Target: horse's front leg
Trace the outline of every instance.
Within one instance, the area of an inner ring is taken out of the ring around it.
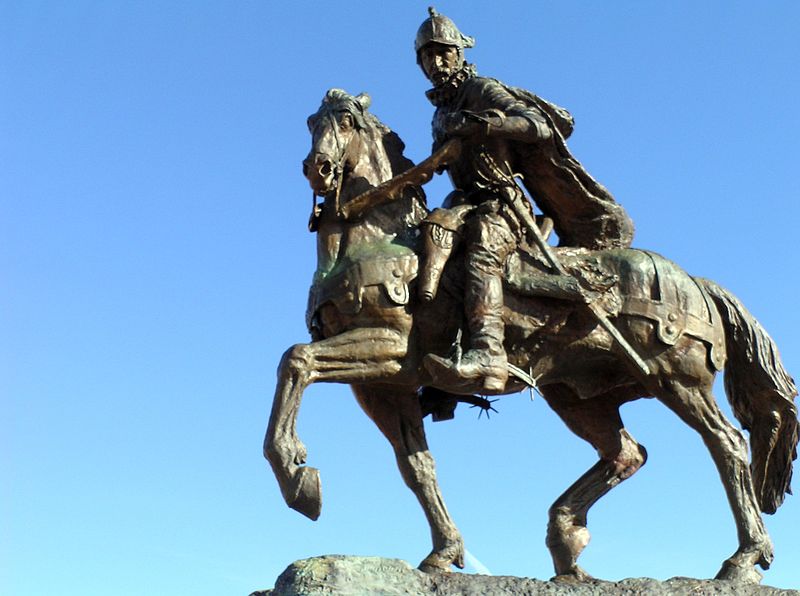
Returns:
[[[313,382],[336,382],[350,384],[390,378],[401,370],[400,359],[406,355],[407,336],[389,329],[363,328],[346,332],[330,338],[309,344],[297,344],[285,352],[278,369],[278,382],[264,444],[264,455],[271,464],[284,498],[289,506],[314,520],[318,518],[321,510],[321,489],[318,469],[303,466],[306,460],[306,450],[296,433],[296,420],[305,388]]]

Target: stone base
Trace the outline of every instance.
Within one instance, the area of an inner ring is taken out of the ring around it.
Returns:
[[[383,596],[529,596],[545,594],[549,596],[600,596],[604,595],[625,596],[644,595],[669,596],[696,594],[720,596],[767,595],[800,596],[800,590],[782,590],[765,586],[743,585],[727,581],[674,578],[664,581],[645,578],[626,579],[618,582],[594,580],[583,583],[541,580],[503,576],[488,576],[457,573],[437,574],[424,574],[400,559],[329,555],[300,560],[291,564],[278,578],[274,589],[253,592],[250,596],[329,596],[333,595],[350,596],[378,595]]]

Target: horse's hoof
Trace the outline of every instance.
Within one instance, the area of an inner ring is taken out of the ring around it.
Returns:
[[[764,570],[768,570],[774,558],[774,548],[771,541],[768,538],[760,550],[760,555],[757,561],[758,565]]]
[[[427,562],[427,558],[418,566],[418,570],[424,573],[430,574],[441,573],[449,573],[451,572],[449,564],[442,566],[436,563]]]
[[[575,584],[594,581],[594,578],[580,567],[576,565],[569,571],[564,573],[561,573],[551,578],[552,582]]]
[[[743,566],[737,565],[729,561],[725,561],[715,579],[733,581],[738,583],[755,585],[759,584],[764,576],[753,566]]]
[[[318,469],[311,467],[300,467],[291,481],[296,487],[291,498],[287,500],[289,507],[301,513],[312,520],[317,520],[320,516],[322,504],[320,475]]]
[[[418,567],[419,570],[426,573],[448,573],[451,571],[450,566],[453,565],[460,569],[465,568],[464,559],[464,551],[463,540],[459,539],[450,542],[444,547],[433,551],[422,561]]]

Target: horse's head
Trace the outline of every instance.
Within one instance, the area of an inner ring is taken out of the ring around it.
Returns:
[[[303,172],[316,195],[323,196],[339,187],[346,173],[352,171],[358,163],[362,149],[361,133],[367,126],[366,111],[370,104],[369,96],[363,93],[355,97],[339,89],[332,89],[327,92],[318,111],[309,117],[307,122],[312,138],[312,148],[303,162]]]

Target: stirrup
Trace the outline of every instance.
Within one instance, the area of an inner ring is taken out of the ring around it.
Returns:
[[[478,373],[467,376],[457,369],[461,363],[433,354],[427,354],[423,360],[423,364],[429,373],[434,377],[437,386],[441,386],[454,393],[465,394],[479,393],[490,394],[501,393],[505,388],[507,381],[507,373],[498,375]],[[483,367],[489,369],[493,367]]]

